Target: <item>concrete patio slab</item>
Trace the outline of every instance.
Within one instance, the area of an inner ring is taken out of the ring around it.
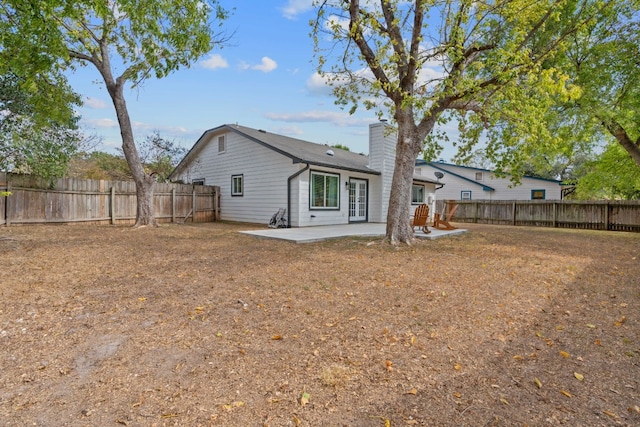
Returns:
[[[307,243],[351,236],[380,237],[384,236],[386,232],[386,224],[382,223],[363,223],[361,224],[352,224],[321,226],[256,230],[240,231],[240,233],[251,235],[258,237],[285,240],[300,243]],[[461,234],[467,232],[467,229],[441,230],[430,228],[431,233],[416,232],[416,237],[418,238],[431,240]]]

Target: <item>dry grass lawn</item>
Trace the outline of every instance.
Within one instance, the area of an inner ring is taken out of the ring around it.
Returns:
[[[108,226],[31,226],[0,228],[0,425],[13,426],[556,426],[640,426],[640,234],[470,225],[468,234],[395,249],[374,239],[350,238],[307,244],[260,239],[236,233],[248,226],[220,223],[140,229]]]

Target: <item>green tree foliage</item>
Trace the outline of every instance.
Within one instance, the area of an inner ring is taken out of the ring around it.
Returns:
[[[73,107],[79,104],[79,98],[65,85],[53,87],[46,76],[39,76],[34,91],[30,90],[26,80],[11,72],[7,72],[0,77],[0,170],[38,175],[44,178],[60,177],[64,174],[68,161],[78,148],[80,137],[77,127],[77,119],[72,115]],[[52,93],[52,97],[47,104],[46,97],[41,96],[43,92]]]
[[[13,62],[31,76],[43,70],[64,70],[79,65],[92,65],[100,74],[114,106],[122,138],[122,149],[136,184],[137,198],[136,226],[156,224],[153,206],[153,184],[156,180],[145,169],[135,144],[131,122],[124,95],[125,84],[140,85],[149,77],[162,78],[182,67],[186,67],[224,40],[215,30],[214,19],[220,24],[226,17],[226,11],[214,0],[159,0],[149,1],[127,0],[47,0],[36,2],[25,0],[5,0],[0,8],[3,33],[8,34],[7,49],[11,49]]]
[[[127,163],[123,155],[114,154],[96,151],[90,152],[80,152],[71,159],[67,176],[75,178],[86,179],[104,180],[123,181],[132,180],[133,178]]]
[[[178,145],[173,141],[162,138],[158,130],[147,136],[145,140],[140,145],[140,151],[143,162],[148,173],[154,176],[157,182],[166,182],[169,176],[174,169],[187,152],[185,148]]]
[[[110,180],[132,180],[133,178],[124,155],[120,149],[118,155],[99,151],[84,151],[79,153],[72,158],[67,176],[85,179]],[[156,130],[145,138],[139,145],[140,157],[146,172],[155,178],[156,182],[166,182],[168,177],[185,153],[186,149],[178,145],[173,141],[167,140]]]
[[[462,154],[471,152],[484,129],[490,129],[497,138],[487,146],[486,153],[505,169],[517,174],[522,172],[522,163],[528,156],[513,147],[514,142],[525,139],[532,147],[537,140],[555,142],[544,125],[544,116],[557,99],[571,99],[578,95],[576,88],[567,83],[568,76],[559,69],[544,65],[564,51],[571,36],[609,7],[611,2],[596,0],[520,0],[479,2],[467,0],[383,0],[379,2],[318,0],[318,18],[312,25],[318,52],[319,72],[333,83],[338,105],[351,106],[351,112],[359,106],[391,112],[398,130],[395,167],[387,219],[387,239],[392,243],[411,243],[413,235],[409,222],[411,186],[415,158],[423,151],[428,159],[435,159],[442,149],[440,135],[432,133],[436,126],[455,118],[460,122],[463,138],[458,147]],[[500,126],[504,122],[512,123],[510,127]]]
[[[640,199],[640,174],[638,170],[638,166],[629,155],[622,145],[617,142],[613,141],[606,148],[596,159],[584,165],[582,175],[578,180],[576,192],[576,198],[583,199],[636,200]]]
[[[574,102],[567,105],[564,123],[572,133],[587,133],[596,139],[603,140],[602,133],[613,137],[638,167],[637,173],[640,173],[640,0],[627,0],[618,2],[616,9],[612,11],[602,20],[590,23],[572,39],[564,65],[575,84],[581,88],[582,95]]]
[[[338,143],[331,145],[331,147],[341,149],[346,151],[350,151],[350,148],[348,146]]]
[[[520,170],[525,173],[534,170],[540,172],[546,168],[557,169],[553,164],[567,163],[572,170],[587,171],[579,166],[595,149],[613,138],[640,168],[640,55],[640,2],[636,0],[612,1],[612,7],[603,8],[597,19],[588,20],[566,39],[564,54],[545,60],[542,65],[545,70],[561,70],[566,76],[567,84],[575,88],[575,97],[552,96],[543,121],[546,131],[530,133],[536,138],[524,136],[518,130],[519,124],[514,121],[502,121],[485,131],[485,122],[465,123],[468,136],[487,135],[489,143],[488,151],[496,158],[496,154],[508,151],[507,162],[499,163],[499,167]],[[457,158],[464,163],[471,157],[463,154]]]

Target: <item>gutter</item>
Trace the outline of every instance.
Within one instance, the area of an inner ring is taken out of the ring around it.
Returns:
[[[291,181],[310,168],[310,164],[307,162],[306,167],[296,172],[287,178],[287,228],[291,228]]]

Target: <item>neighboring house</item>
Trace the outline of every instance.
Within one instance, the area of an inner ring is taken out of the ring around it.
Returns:
[[[341,224],[360,222],[386,222],[388,203],[395,160],[396,135],[384,121],[369,126],[369,156],[242,126],[227,124],[205,131],[169,177],[173,181],[220,186],[221,192],[221,220],[268,224],[272,215],[281,208],[287,208],[287,225],[295,227]],[[416,176],[413,183],[412,206],[429,203],[432,213],[435,206],[436,179],[424,176]]]
[[[492,171],[484,169],[457,165],[440,162],[428,162],[424,160],[416,160],[415,175],[434,178],[438,172],[444,175],[439,180],[445,186],[437,191],[437,197],[441,200],[533,200],[537,199],[544,200],[562,200],[562,188],[561,181],[526,176],[522,177],[520,185],[514,186],[509,176],[503,177],[497,177]]]

